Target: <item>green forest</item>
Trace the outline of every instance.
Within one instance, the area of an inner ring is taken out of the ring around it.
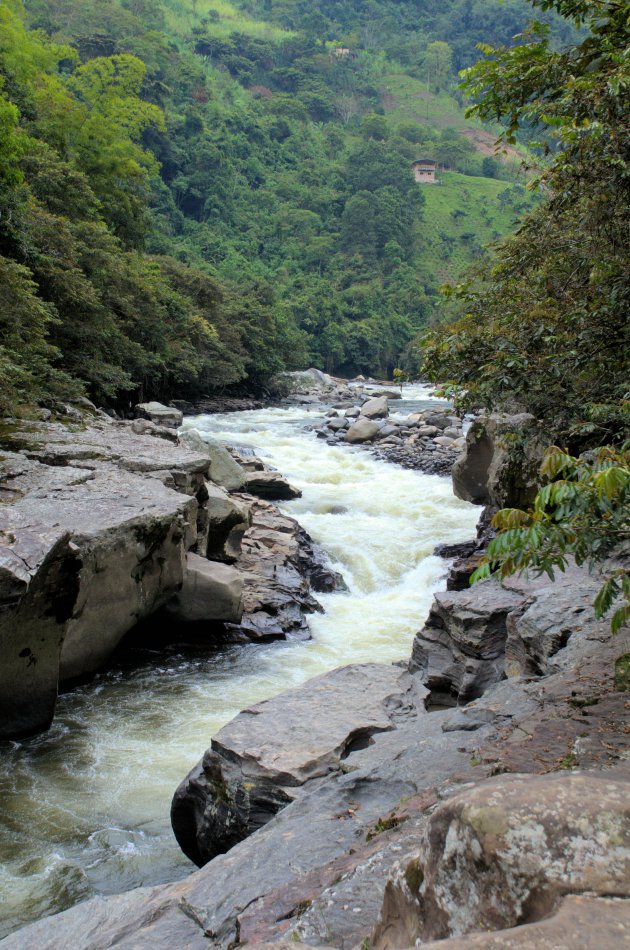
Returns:
[[[0,281],[4,306],[0,318],[0,407],[5,413],[38,401],[85,394],[105,405],[123,407],[141,398],[185,398],[240,385],[255,392],[280,370],[315,365],[330,372],[388,374],[401,362],[413,369],[413,339],[437,317],[440,286],[485,256],[484,245],[502,238],[535,202],[513,146],[495,158],[492,147],[498,127],[487,120],[468,119],[456,72],[476,60],[478,41],[505,43],[527,23],[530,7],[522,0],[505,3],[470,0],[395,2],[303,2],[194,0],[2,0],[0,13]],[[428,156],[440,163],[440,187],[422,187],[412,179],[411,161]],[[554,41],[565,42],[576,31],[553,13]],[[531,132],[526,127],[518,142],[521,155]]]

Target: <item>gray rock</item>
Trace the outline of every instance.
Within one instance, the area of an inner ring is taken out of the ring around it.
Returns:
[[[109,657],[129,629],[169,601],[182,584],[185,552],[196,542],[198,502],[194,496],[203,485],[208,468],[208,458],[156,438],[134,434],[129,426],[96,419],[91,427],[74,432],[55,423],[37,423],[5,435],[5,441],[20,447],[21,455],[4,450],[0,459],[0,546],[3,568],[0,572],[0,628],[12,648],[0,671],[0,692],[4,695],[3,735],[8,736],[45,729],[49,724],[59,681],[68,682],[96,671]]]
[[[159,425],[147,419],[140,418],[134,420],[131,424],[131,428],[134,433],[152,435],[176,443],[178,442],[178,438],[177,431],[164,425]]]
[[[422,436],[428,436],[430,437],[437,436],[440,431],[437,426],[429,425],[421,425],[418,429],[418,434]]]
[[[436,445],[441,446],[447,448],[451,446],[454,440],[452,438],[444,436],[439,436],[433,440]]]
[[[360,413],[359,407],[352,407],[344,411],[345,417],[350,419],[359,417]]]
[[[431,703],[451,705],[464,703],[481,695],[490,684],[500,681],[504,677],[505,649],[507,634],[506,622],[508,614],[525,603],[525,596],[520,592],[503,588],[493,578],[467,590],[442,592],[435,595],[429,616],[423,629],[414,639],[410,670],[421,674],[422,680],[431,691]]]
[[[425,424],[436,427],[439,429],[443,430],[451,425],[450,417],[438,412],[430,412],[425,415]]]
[[[553,584],[545,578],[540,579],[541,588],[537,590],[524,610],[514,612],[507,617],[506,672],[508,676],[537,676],[557,671],[576,661],[576,653],[587,643],[608,637],[608,623],[596,620],[592,604],[602,582],[601,575],[578,569],[571,561],[565,573],[559,575]]]
[[[279,472],[269,471],[245,473],[245,490],[264,499],[289,500],[301,497],[301,491],[290,484]]]
[[[515,415],[496,414],[480,417],[473,422],[467,434],[464,454],[453,466],[452,475],[455,494],[462,499],[478,504],[488,504],[498,507],[527,507],[533,500],[540,484],[539,469],[543,456],[546,440],[536,432],[534,417],[526,413]],[[523,440],[523,433],[527,433],[527,438]]]
[[[48,540],[25,531],[12,543],[10,535],[0,532],[0,546],[0,641],[2,645],[2,667],[0,697],[0,738],[19,739],[47,729],[52,721],[56,704],[59,676],[59,664],[64,626],[70,618],[77,597],[80,562],[72,545],[70,533],[52,534]]]
[[[394,729],[392,714],[410,688],[411,679],[398,668],[367,664],[342,668],[315,678],[308,683],[244,711],[218,733],[202,760],[178,788],[173,801],[172,821],[175,834],[184,852],[198,864],[203,864],[261,827],[292,800],[306,783],[340,769],[351,748],[368,742],[375,733]]]
[[[380,430],[379,425],[372,420],[365,418],[359,418],[345,433],[345,441],[351,444],[367,442],[373,440],[376,435]]]
[[[177,429],[183,423],[183,413],[176,409],[164,405],[158,402],[150,402],[135,405],[135,413],[137,417],[147,419],[159,425]]]
[[[198,531],[197,552],[203,556],[221,560],[234,560],[240,549],[240,540],[251,523],[250,515],[246,506],[228,494],[226,490],[215,484],[207,482],[203,493],[197,497],[201,504],[198,520]]]
[[[361,407],[360,414],[368,419],[379,419],[387,417],[389,413],[389,403],[386,396],[380,396],[368,399]]]
[[[218,441],[208,438],[202,438],[196,429],[183,429],[180,434],[181,441],[195,450],[205,453],[210,462],[210,477],[214,483],[222,486],[231,491],[239,491],[244,488],[246,477],[246,472],[232,457],[226,448]]]
[[[400,431],[398,427],[394,425],[384,425],[380,430],[378,434],[379,440],[388,438],[392,436],[398,436]]]
[[[405,947],[456,936],[515,927],[524,920],[531,922],[547,918],[561,895],[586,893],[590,896],[630,897],[630,784],[626,777],[586,772],[538,776],[504,775],[470,788],[440,806],[429,820],[425,844],[416,855],[405,858],[393,870],[386,889],[381,917],[370,945],[376,948]],[[516,946],[504,938],[499,946]]]
[[[328,428],[333,431],[336,432],[347,429],[349,426],[349,420],[346,418],[331,418],[327,424]]]
[[[189,552],[186,558],[186,565],[182,587],[175,597],[168,603],[166,610],[173,619],[180,622],[200,622],[210,620],[219,620],[236,623],[240,622],[243,612],[243,598],[244,580],[242,574],[234,567],[215,561],[210,561]]]

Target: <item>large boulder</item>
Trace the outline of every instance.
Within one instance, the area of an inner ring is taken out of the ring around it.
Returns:
[[[50,724],[60,680],[64,684],[91,674],[105,663],[128,630],[167,603],[182,585],[185,554],[196,542],[199,504],[195,496],[204,485],[209,466],[208,458],[151,436],[134,433],[129,426],[96,419],[89,428],[73,432],[56,423],[37,423],[5,435],[5,441],[20,448],[20,454],[3,450],[0,460],[0,552],[0,638],[7,651],[0,669],[0,693],[3,697],[2,736],[11,737],[43,730]]]
[[[135,406],[135,414],[137,418],[146,419],[158,425],[176,429],[183,423],[183,414],[180,410],[166,406],[158,402],[152,402],[142,403]]]
[[[290,484],[278,471],[255,471],[246,473],[245,480],[245,491],[264,499],[283,500],[290,500],[301,497],[301,491]]]
[[[463,590],[436,593],[425,627],[415,636],[409,669],[413,672],[419,672],[425,685],[431,690],[431,703],[438,705],[455,705],[467,702],[483,694],[489,685],[500,681],[504,676],[508,616],[526,602],[522,592],[504,588],[493,578],[480,585]]]
[[[368,741],[373,734],[394,729],[395,700],[409,689],[410,677],[398,668],[367,664],[334,670],[242,712],[218,733],[202,760],[180,785],[174,797],[171,814],[174,832],[184,852],[199,865],[224,852],[265,824],[281,809],[294,800],[305,784],[342,768],[342,762],[352,748]]]
[[[392,872],[385,893],[381,917],[370,945],[379,950],[409,947],[432,940],[505,929],[546,918],[564,895],[580,894],[630,897],[630,781],[622,775],[586,772],[537,776],[505,775],[470,788],[438,807],[428,823],[424,846],[415,854],[403,859]],[[515,946],[504,939],[498,946]]]
[[[244,470],[221,443],[208,437],[203,438],[195,428],[181,430],[180,440],[192,449],[205,453],[210,463],[210,476],[213,482],[231,491],[241,491],[245,484],[246,474]]]
[[[475,419],[467,433],[464,453],[452,467],[453,489],[458,498],[474,503],[499,507],[526,507],[532,503],[540,484],[539,471],[547,441],[537,429],[535,418],[526,412],[514,415],[493,414]],[[429,423],[439,424],[430,418]]]
[[[182,586],[180,590],[167,606],[167,612],[174,620],[187,623],[217,620],[239,623],[243,612],[243,595],[244,583],[242,573],[232,566],[204,558],[189,552],[186,557],[186,566]]]
[[[351,444],[367,442],[373,440],[380,429],[379,425],[375,422],[365,417],[357,419],[344,434],[345,441]]]
[[[201,501],[200,519],[198,517],[199,535],[196,548],[198,554],[217,560],[233,561],[238,556],[243,535],[251,523],[251,516],[246,506],[232,496],[224,488],[207,481]]]
[[[386,418],[389,414],[389,402],[387,396],[382,395],[367,400],[360,408],[360,414],[368,419]]]

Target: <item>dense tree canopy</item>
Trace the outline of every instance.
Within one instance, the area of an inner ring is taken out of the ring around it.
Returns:
[[[627,8],[616,0],[536,0],[536,6],[553,7],[589,29],[580,43],[564,50],[551,49],[547,28],[534,25],[517,46],[486,50],[488,58],[468,71],[465,84],[478,101],[473,110],[478,116],[507,120],[506,141],[512,141],[520,123],[537,124],[540,141],[554,157],[539,181],[546,201],[524,221],[515,236],[507,240],[490,264],[482,266],[471,279],[449,290],[464,311],[460,321],[441,328],[425,341],[425,368],[435,377],[448,381],[464,405],[483,404],[491,408],[523,407],[546,421],[550,429],[576,448],[624,439],[629,420],[630,288],[627,253],[630,212],[629,135],[630,78],[626,50],[628,38]]]
[[[296,0],[241,0],[235,4],[170,0],[7,0],[0,7],[0,244],[2,289],[7,302],[1,338],[4,371],[2,407],[81,390],[102,402],[124,405],[139,397],[187,396],[231,385],[262,386],[276,370],[314,364],[335,372],[390,373],[411,339],[431,317],[444,267],[453,274],[481,252],[474,226],[494,237],[512,227],[515,205],[498,200],[499,184],[486,191],[490,178],[511,179],[507,163],[498,163],[487,176],[456,98],[455,69],[473,59],[476,39],[502,40],[526,21],[524,0],[498,5],[491,23],[480,0],[452,0],[447,4],[390,0],[312,5]],[[411,161],[428,151],[456,174],[461,217],[444,212],[438,239],[425,236],[423,191],[412,182]],[[492,214],[469,198],[473,189],[495,196]],[[38,342],[27,354],[27,325]]]

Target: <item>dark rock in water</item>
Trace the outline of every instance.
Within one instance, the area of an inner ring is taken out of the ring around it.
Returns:
[[[404,708],[412,679],[398,668],[366,664],[342,668],[315,678],[307,683],[242,712],[218,733],[202,761],[181,784],[174,797],[171,815],[174,832],[184,852],[199,865],[224,852],[268,822],[281,809],[294,800],[304,785],[341,768],[351,749],[365,747],[375,733],[393,729],[396,709]]]
[[[280,513],[272,503],[240,493],[230,497],[248,511],[252,523],[242,536],[240,552],[234,563],[244,578],[243,605],[243,617],[239,624],[228,623],[224,626],[227,637],[238,642],[248,640],[266,640],[291,638],[308,639],[310,635],[307,618],[310,613],[321,611],[321,607],[312,595],[311,590],[327,591],[346,588],[342,578],[329,566],[326,558],[296,521]]]
[[[245,490],[262,498],[278,500],[289,500],[301,497],[301,491],[293,487],[280,473],[271,471],[253,471],[245,474]]]

